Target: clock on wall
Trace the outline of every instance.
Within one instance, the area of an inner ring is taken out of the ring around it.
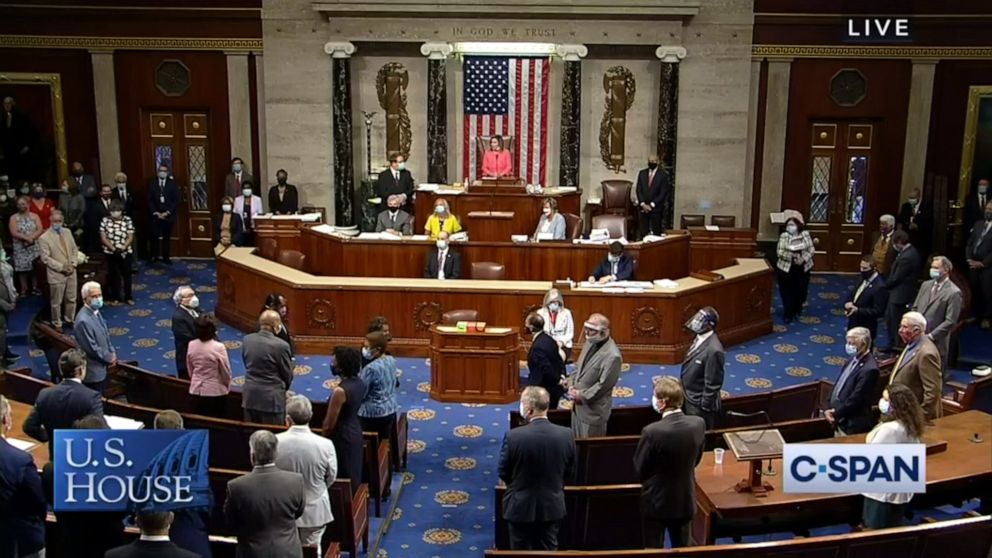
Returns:
[[[850,107],[855,106],[861,102],[865,97],[867,93],[867,83],[866,79],[862,73],[855,69],[843,69],[834,75],[830,82],[830,98],[838,105],[844,107]]]
[[[155,75],[155,85],[165,96],[180,96],[186,93],[190,86],[191,81],[190,70],[180,60],[165,60],[157,67]]]

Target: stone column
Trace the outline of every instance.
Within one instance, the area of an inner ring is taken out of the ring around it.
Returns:
[[[228,101],[231,157],[240,157],[256,177],[256,181],[262,180],[254,166],[251,141],[252,135],[250,111],[251,107],[250,102],[248,58],[248,54],[243,52],[225,52],[227,61]],[[257,191],[261,192],[261,183],[255,185]]]
[[[427,126],[427,163],[428,171],[427,182],[437,184],[447,183],[447,89],[446,60],[453,50],[451,44],[440,42],[428,42],[421,46],[421,53],[428,58]]]
[[[677,131],[678,111],[679,69],[679,63],[688,54],[683,46],[659,46],[655,53],[662,63],[660,83],[657,135],[657,148],[661,164],[669,173],[673,191],[666,203],[663,215],[663,229],[673,229],[674,213],[674,190],[676,182]]]
[[[912,69],[902,173],[900,201],[905,199],[913,188],[923,188],[925,176],[925,168],[935,72],[938,59],[913,59]]]
[[[93,76],[99,158],[100,164],[100,180],[104,183],[112,183],[114,174],[122,170],[120,150],[113,51],[108,50],[102,51],[92,50],[91,57]],[[136,175],[132,180],[138,180]]]
[[[580,136],[581,124],[581,59],[588,54],[587,46],[580,44],[563,44],[556,47],[556,52],[564,60],[564,77],[562,85],[562,101],[560,131],[560,174],[559,182],[560,186],[579,187]]]
[[[267,141],[266,118],[265,90],[264,67],[263,55],[261,52],[253,53],[255,61],[256,87],[257,134],[259,139],[259,153],[260,160],[255,162],[253,169],[255,178],[260,182],[259,187],[263,186],[266,181],[271,179],[267,167]],[[263,200],[267,203],[267,195],[262,191]]]
[[[327,42],[323,50],[332,57],[332,137],[334,152],[334,185],[335,225],[355,225],[353,201],[355,191],[353,161],[352,116],[350,58],[356,49],[352,42]]]
[[[769,213],[782,211],[781,203],[784,175],[785,146],[788,118],[790,76],[792,59],[788,58],[768,59],[766,106],[764,128],[764,137],[761,180],[761,194],[759,220],[759,238],[768,240],[777,238],[776,226],[772,225],[769,218]],[[792,208],[801,211],[805,208]]]
[[[755,59],[751,63],[749,102],[747,129],[746,160],[745,164],[744,187],[742,194],[743,203],[741,217],[738,221],[741,227],[751,227],[752,208],[756,200],[753,199],[753,179],[757,140],[756,136],[761,64],[761,60]],[[758,199],[762,198],[759,193]]]

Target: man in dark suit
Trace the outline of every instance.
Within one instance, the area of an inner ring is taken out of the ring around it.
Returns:
[[[860,268],[860,274],[862,281],[844,306],[845,315],[848,319],[847,326],[848,330],[858,327],[867,328],[873,341],[877,336],[878,320],[884,316],[888,300],[888,292],[885,285],[885,280],[878,272],[874,258],[872,254],[867,254],[861,257]]]
[[[117,357],[106,322],[99,311],[103,306],[102,289],[98,282],[91,281],[84,284],[81,289],[81,298],[83,305],[77,313],[73,333],[78,347],[84,354],[86,358],[86,374],[83,380],[84,384],[102,395],[107,379],[108,367],[116,364]]]
[[[105,558],[196,558],[200,555],[181,548],[169,540],[169,534],[170,526],[173,521],[173,512],[160,512],[142,511],[137,514],[137,523],[141,531],[140,538],[132,543],[109,550],[106,554]]]
[[[288,343],[275,335],[282,323],[278,312],[271,310],[264,310],[259,319],[259,331],[245,336],[242,347],[242,354],[246,372],[246,379],[242,394],[242,403],[245,421],[266,424],[285,424],[286,391],[291,387],[293,376],[292,352]]]
[[[966,247],[966,258],[969,269],[969,278],[971,283],[976,317],[981,320],[980,327],[987,330],[992,328],[992,202],[987,202],[984,209],[984,219],[974,224]]]
[[[73,161],[71,169],[71,176],[70,180],[76,182],[78,190],[83,196],[89,200],[95,200],[99,193],[98,186],[93,175],[86,173],[82,163],[78,161]]]
[[[123,206],[124,215],[129,217],[134,218],[133,210],[134,208],[134,197],[127,187],[127,175],[121,171],[115,174],[115,183],[112,192],[112,199],[120,200]]]
[[[47,512],[47,504],[42,487],[41,477],[31,455],[11,445],[4,438],[13,427],[10,403],[0,394],[0,438],[0,500],[4,503],[0,508],[0,556],[8,557],[35,556],[43,555],[45,548],[45,520]]]
[[[167,165],[163,164],[158,167],[157,176],[149,181],[148,190],[149,198],[148,202],[151,214],[151,259],[153,263],[160,258],[165,264],[171,264],[170,253],[172,228],[177,218],[179,199],[179,191],[175,178],[171,174]]]
[[[662,219],[665,209],[665,204],[671,193],[671,180],[669,174],[663,169],[659,168],[659,158],[656,153],[649,156],[647,168],[640,171],[637,178],[636,191],[639,213],[639,227],[640,239],[649,234],[659,235],[664,233]]]
[[[242,194],[243,186],[244,183],[254,184],[254,178],[246,168],[243,161],[240,157],[234,157],[231,161],[231,172],[226,175],[225,180],[225,195],[234,198]]]
[[[544,331],[545,323],[543,317],[532,311],[525,320],[525,330],[532,335],[531,347],[527,357],[528,373],[527,385],[543,387],[549,394],[549,409],[557,409],[559,401],[564,392],[561,380],[565,373],[565,366],[556,341]]]
[[[932,209],[923,201],[919,187],[911,191],[906,201],[902,205],[898,217],[900,228],[908,233],[911,241],[920,251],[924,257],[928,255],[932,240],[932,230],[933,220]]]
[[[713,307],[708,306],[700,309],[684,326],[697,335],[684,357],[680,376],[685,400],[684,410],[687,415],[703,417],[708,430],[714,428],[722,407],[721,402],[721,393],[725,372],[725,352],[721,342],[716,334],[715,329],[719,321],[719,315]]]
[[[428,255],[425,263],[424,274],[424,278],[439,279],[456,279],[460,278],[461,265],[460,255],[456,250],[452,250],[449,246],[448,233],[442,231],[439,235],[436,245],[436,249],[431,251]]]
[[[377,216],[375,232],[381,232],[388,231],[395,234],[408,235],[412,235],[412,218],[410,214],[400,209],[401,205],[402,196],[396,194],[388,196],[387,203],[387,209],[379,213]]]
[[[985,207],[988,202],[992,201],[992,188],[989,187],[990,182],[988,178],[980,178],[977,183],[976,188],[971,191],[965,201],[964,210],[964,223],[966,226],[983,220]]]
[[[922,264],[922,259],[919,252],[911,243],[908,233],[903,230],[893,232],[892,243],[898,254],[892,265],[885,286],[889,293],[889,297],[886,315],[886,320],[890,341],[889,352],[896,352],[902,347],[898,334],[899,324],[903,314],[908,310],[910,304],[914,301],[917,290],[917,280]]]
[[[279,469],[275,464],[278,442],[273,432],[258,430],[249,439],[253,471],[229,482],[227,497],[224,506],[224,514],[228,525],[235,533],[238,539],[237,556],[241,558],[302,557],[302,547],[296,522],[303,514],[306,508],[304,477],[298,473]]]
[[[375,196],[381,199],[378,211],[386,211],[386,201],[390,195],[401,195],[401,207],[410,214],[412,210],[414,180],[411,173],[405,167],[405,159],[402,154],[396,153],[390,157],[390,166],[379,174],[374,188]]]
[[[702,418],[684,414],[680,409],[683,404],[683,394],[679,381],[672,377],[665,376],[655,380],[652,407],[663,416],[660,420],[644,427],[634,457],[634,466],[642,485],[641,498],[644,544],[648,548],[665,548],[664,540],[666,530],[673,548],[693,545],[691,524],[695,509],[695,493],[694,470],[703,455],[706,425]]]
[[[836,436],[843,436],[868,432],[873,427],[875,422],[872,412],[872,407],[875,403],[880,372],[876,361],[871,352],[871,335],[866,327],[854,327],[847,332],[845,349],[850,358],[844,366],[831,392],[828,403],[830,408],[824,411],[824,415],[834,427]]]
[[[24,433],[43,443],[53,441],[55,429],[68,429],[73,427],[76,420],[92,415],[103,416],[103,410],[101,394],[81,384],[87,369],[87,359],[80,349],[68,349],[59,357],[59,369],[64,379],[61,383],[41,390],[31,411],[25,421],[23,427]],[[49,444],[49,454],[53,454],[53,444]]]
[[[202,558],[212,558],[212,552],[209,540],[209,532],[208,525],[210,517],[207,511],[193,508],[173,509],[174,517],[167,531],[168,536],[178,547],[194,553]],[[154,430],[184,430],[184,425],[182,416],[174,410],[166,410],[158,413],[153,420]]]
[[[288,177],[288,173],[283,169],[279,169],[276,174],[277,184],[270,187],[268,194],[269,211],[274,214],[281,215],[296,214],[299,210],[298,192],[296,186],[287,183]]]
[[[623,252],[623,244],[617,241],[610,243],[608,256],[601,261],[587,281],[592,282],[605,283],[615,281],[625,281],[633,279],[634,269],[633,258]]]
[[[84,224],[83,237],[83,242],[84,250],[88,252],[101,252],[100,226],[104,218],[110,216],[110,204],[113,202],[112,191],[109,185],[102,185],[99,189],[99,195],[92,199],[87,199],[83,217]]]
[[[189,379],[186,360],[189,343],[196,338],[196,320],[198,316],[199,300],[191,286],[185,285],[177,288],[173,296],[176,308],[172,317],[171,325],[175,346],[175,356],[178,378]]]
[[[510,430],[504,438],[499,457],[499,477],[506,485],[502,506],[503,517],[508,523],[511,550],[556,550],[559,523],[566,515],[564,490],[565,483],[573,477],[577,450],[572,433],[568,428],[550,423],[547,419],[549,396],[544,387],[528,386],[521,394],[520,413],[529,424]]]

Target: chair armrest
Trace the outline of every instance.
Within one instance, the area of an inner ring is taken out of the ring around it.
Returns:
[[[962,392],[966,391],[967,387],[967,384],[951,380],[951,381],[946,382],[946,386],[953,388],[955,391]]]
[[[965,411],[964,407],[958,402],[947,398],[942,398],[941,402],[942,406],[943,413],[945,416],[951,414],[957,414]]]

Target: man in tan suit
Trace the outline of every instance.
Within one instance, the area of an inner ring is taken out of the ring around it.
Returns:
[[[896,362],[889,380],[889,384],[899,383],[907,386],[921,403],[925,415],[928,421],[938,418],[942,415],[941,397],[942,393],[942,377],[940,356],[936,345],[926,334],[926,318],[917,311],[905,313],[902,317],[898,333],[906,345]]]
[[[77,249],[72,232],[63,227],[64,217],[60,211],[53,210],[50,217],[51,227],[40,236],[38,242],[42,261],[47,269],[47,277],[50,293],[51,321],[56,330],[61,333],[63,320],[71,325],[76,312],[76,302],[77,282],[76,277]],[[62,313],[63,301],[65,305],[65,313]]]

